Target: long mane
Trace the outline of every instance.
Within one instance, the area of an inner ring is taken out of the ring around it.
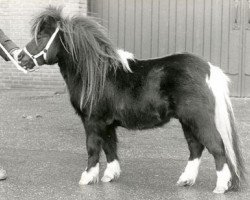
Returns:
[[[79,16],[67,17],[62,17],[62,8],[57,8],[50,6],[33,20],[32,33],[35,38],[41,29],[46,25],[46,27],[55,28],[59,24],[61,32],[60,37],[63,46],[70,56],[74,64],[69,67],[73,67],[76,73],[76,76],[81,76],[82,82],[82,89],[80,97],[80,107],[81,109],[88,105],[90,106],[90,113],[92,108],[102,96],[108,71],[112,70],[116,71],[117,67],[121,66],[128,71],[128,66],[121,61],[121,58],[107,36],[104,28],[90,17]]]

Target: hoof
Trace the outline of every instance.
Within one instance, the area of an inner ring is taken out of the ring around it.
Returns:
[[[227,188],[223,187],[216,187],[213,191],[213,193],[220,194],[222,194],[226,192],[227,190]]]
[[[228,181],[229,182],[222,185],[216,186],[216,187],[213,191],[213,193],[220,194],[222,194],[228,191],[231,186],[231,181],[232,180]]]
[[[194,177],[187,176],[186,173],[183,173],[180,177],[178,181],[177,180],[177,185],[180,186],[190,186],[194,185],[194,184],[196,180],[196,178]]]
[[[98,177],[90,176],[88,175],[86,171],[84,172],[83,173],[81,179],[79,182],[79,185],[86,185],[94,183],[96,183],[100,180],[98,180],[99,178]]]
[[[7,177],[7,173],[4,169],[0,168],[0,180],[5,180]]]
[[[114,178],[107,176],[103,176],[101,180],[103,182],[111,182]]]
[[[119,162],[116,160],[113,161],[107,164],[107,167],[104,173],[104,175],[101,180],[103,182],[110,182],[119,178],[121,172]]]
[[[121,173],[116,173],[114,174],[106,174],[102,177],[101,181],[104,182],[110,182],[114,180],[117,180],[119,178],[120,174]]]
[[[87,184],[97,183],[99,180],[99,164],[98,162],[96,166],[91,168],[87,171],[84,171],[82,174],[80,181],[79,180],[79,185],[89,185]]]

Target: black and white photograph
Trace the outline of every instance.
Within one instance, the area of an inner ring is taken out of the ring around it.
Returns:
[[[250,198],[249,176],[250,161],[250,0],[0,0],[0,200],[206,200],[246,200]]]

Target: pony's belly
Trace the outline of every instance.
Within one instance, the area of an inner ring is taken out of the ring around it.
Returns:
[[[147,129],[156,127],[161,126],[166,123],[170,120],[171,116],[161,116],[160,113],[153,112],[155,113],[145,113],[127,114],[127,113],[119,117],[116,121],[118,121],[119,125],[125,128],[130,129]]]

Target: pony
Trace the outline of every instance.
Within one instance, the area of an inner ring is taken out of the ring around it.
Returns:
[[[188,146],[190,153],[186,167],[176,183],[181,186],[190,186],[195,183],[198,173],[202,153],[205,147],[211,153],[215,161],[217,179],[216,186],[213,192],[218,193],[224,193],[229,190],[239,189],[242,185],[245,175],[245,170],[234,120],[234,115],[229,95],[228,85],[229,79],[220,68],[197,56],[189,53],[177,53],[158,58],[142,60],[134,58],[133,54],[122,50],[117,50],[112,44],[103,27],[91,17],[78,16],[66,17],[62,16],[62,8],[49,6],[34,18],[32,28],[33,39],[27,44],[19,56],[19,61],[22,67],[32,69],[36,66],[58,64],[61,73],[66,83],[72,106],[81,119],[85,129],[86,137],[86,145],[88,156],[87,167],[82,173],[79,184],[84,185],[99,182],[99,159],[101,150],[104,150],[108,162],[101,181],[108,182],[118,179],[121,172],[117,150],[118,142],[116,131],[118,125],[132,130],[139,129],[147,129],[162,126],[173,118],[178,119],[181,124]]]

